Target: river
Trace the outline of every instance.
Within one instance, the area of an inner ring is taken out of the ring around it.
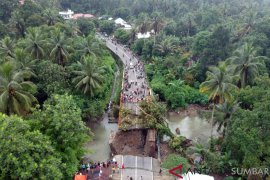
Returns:
[[[197,114],[186,116],[179,115],[175,113],[170,113],[167,118],[169,127],[174,134],[176,134],[175,128],[179,128],[180,130],[180,135],[184,136],[196,142],[199,142],[205,145],[207,145],[208,139],[210,138],[211,132],[211,124],[205,119],[200,118]],[[215,136],[219,135],[218,134],[216,130],[216,127],[214,127],[213,135]]]
[[[86,143],[85,147],[88,151],[83,158],[97,162],[100,161],[107,161],[111,156],[111,154],[109,144],[110,133],[115,132],[118,130],[118,124],[116,123],[108,123],[108,116],[109,112],[111,109],[112,102],[115,95],[115,89],[117,79],[120,75],[119,67],[118,67],[116,63],[117,72],[115,74],[111,95],[108,107],[108,109],[104,114],[101,121],[95,122],[88,122],[87,126],[90,127],[91,130],[94,134],[93,140]]]
[[[118,127],[119,126],[115,123],[108,123],[108,113],[105,113],[101,122],[97,122],[89,124],[89,126],[94,134],[94,136],[93,141],[87,143],[86,145],[86,149],[90,150],[92,152],[88,152],[85,156],[85,158],[90,159],[96,162],[99,161],[106,161],[111,156],[110,152],[109,141],[110,133],[113,131],[117,131]]]

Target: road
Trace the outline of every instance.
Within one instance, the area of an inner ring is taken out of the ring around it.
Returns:
[[[128,155],[122,156],[124,155],[119,155],[115,156],[115,158],[118,164],[124,164],[124,166],[125,168],[120,170],[120,180],[126,180],[131,177],[132,177],[133,180],[153,180],[154,178],[154,173],[158,172],[160,168],[158,160],[151,157],[143,157]]]
[[[136,55],[127,48],[113,40],[109,38],[107,38],[99,34],[100,37],[106,41],[106,46],[120,58],[124,65],[124,71],[123,78],[124,80],[122,86],[121,99],[122,105],[123,103],[126,108],[130,109],[137,115],[139,114],[138,105],[139,102],[151,94],[150,93],[146,79],[146,75],[144,70],[144,66],[143,64]]]

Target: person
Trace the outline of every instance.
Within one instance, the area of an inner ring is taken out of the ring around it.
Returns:
[[[130,180],[133,180],[132,176],[131,178],[130,176]]]
[[[122,169],[125,169],[124,162],[122,165]]]
[[[159,174],[160,176],[162,173],[162,169],[160,169]]]
[[[141,180],[143,180],[142,175],[140,179]]]
[[[82,164],[82,169],[84,172],[86,167],[85,164]]]

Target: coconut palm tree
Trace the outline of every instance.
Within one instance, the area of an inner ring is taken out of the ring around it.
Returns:
[[[147,32],[149,28],[149,23],[150,25],[148,15],[144,13],[141,13],[138,18],[137,23],[136,21],[137,31],[143,34]]]
[[[236,101],[226,101],[222,104],[218,104],[216,107],[217,111],[221,112],[223,115],[223,117],[218,119],[216,118],[214,121],[214,125],[218,125],[217,131],[220,131],[222,128],[223,126],[223,132],[222,130],[223,137],[224,137],[227,131],[228,126],[229,128],[229,122],[230,124],[232,114],[238,109],[239,105],[240,104]]]
[[[155,35],[160,32],[160,31],[165,25],[165,21],[163,19],[162,15],[160,13],[156,12],[154,12],[152,16],[153,16],[152,21],[151,25],[150,23],[150,28],[154,30]]]
[[[14,63],[15,64],[17,69],[20,70],[20,73],[23,74],[24,78],[28,79],[33,76],[36,76],[33,70],[34,66],[35,68],[35,63],[36,61],[27,53],[22,49],[16,49],[13,58],[10,58]]]
[[[96,59],[90,56],[86,56],[81,62],[78,62],[79,71],[74,71],[77,77],[73,79],[73,82],[76,83],[76,88],[80,90],[85,94],[89,94],[90,96],[94,96],[94,94],[95,90],[99,89],[101,86],[104,80],[104,75],[106,67],[104,66],[98,66]]]
[[[228,59],[228,62],[233,65],[232,67],[234,71],[234,74],[238,74],[240,77],[241,88],[243,88],[247,85],[249,85],[253,84],[255,79],[258,75],[258,68],[262,66],[263,66],[263,60],[266,58],[262,56],[256,56],[256,50],[251,44],[247,43],[246,43],[239,49],[238,49],[234,52],[234,56]]]
[[[59,18],[57,12],[58,11],[56,11],[53,9],[48,9],[44,10],[43,16],[45,17],[48,27],[49,26],[53,26],[58,20],[59,22]]]
[[[38,28],[29,28],[27,33],[26,36],[25,40],[23,44],[25,45],[25,50],[30,53],[34,58],[39,59],[44,56],[45,53],[44,50],[46,43],[46,41],[43,35],[42,34],[41,30]]]
[[[50,56],[54,57],[56,62],[60,65],[64,66],[69,54],[68,51],[72,49],[70,45],[70,39],[66,37],[64,33],[59,31],[61,30],[57,28],[52,33],[51,37],[48,41],[49,46],[51,47]]]
[[[21,115],[25,115],[30,111],[33,104],[33,103],[37,102],[36,98],[32,95],[36,92],[36,87],[32,82],[24,80],[24,77],[22,72],[17,70],[15,65],[11,62],[7,62],[3,64],[2,64],[0,68],[0,111],[7,114],[7,115],[16,114]]]
[[[154,49],[160,53],[161,55],[165,56],[169,54],[173,54],[173,53],[177,52],[178,48],[178,47],[174,41],[173,42],[173,37],[170,37],[169,35],[169,37],[165,39],[159,43],[154,46]]]
[[[17,11],[14,11],[11,18],[10,23],[12,25],[16,28],[19,35],[19,36],[24,37],[25,37],[25,29],[26,29],[25,25],[25,21],[21,15],[19,11],[15,10]]]
[[[201,84],[200,88],[200,92],[209,94],[209,100],[213,101],[213,106],[211,120],[211,138],[212,140],[213,132],[213,123],[214,115],[216,104],[220,104],[225,102],[226,101],[230,101],[232,98],[231,90],[238,88],[233,84],[231,83],[232,79],[228,72],[227,67],[225,63],[220,63],[218,67],[210,67],[206,74],[207,74],[207,80]]]
[[[102,50],[100,41],[96,38],[95,37],[94,35],[90,34],[87,37],[83,38],[79,38],[79,40],[77,44],[77,50],[80,54],[81,52],[82,57],[85,56],[90,56],[96,57],[96,55],[98,55],[102,54]]]
[[[0,55],[2,58],[13,57],[14,55],[15,42],[9,37],[6,37],[0,41]]]

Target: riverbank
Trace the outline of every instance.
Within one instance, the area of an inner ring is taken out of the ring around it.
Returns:
[[[198,115],[200,111],[204,111],[208,109],[208,106],[204,106],[196,104],[190,104],[185,108],[178,108],[174,110],[170,110],[168,113],[169,117],[171,115],[179,115],[181,117],[192,116]]]

